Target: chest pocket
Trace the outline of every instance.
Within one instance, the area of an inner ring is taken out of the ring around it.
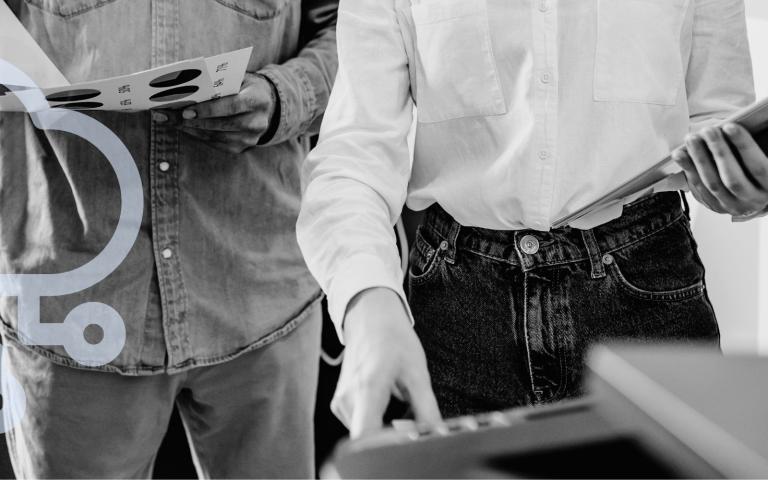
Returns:
[[[647,103],[669,106],[675,105],[678,99],[684,73],[684,64],[681,51],[682,30],[689,0],[598,0],[597,41],[595,64],[594,97],[596,101]]]
[[[279,15],[290,0],[213,0],[218,3],[242,14],[260,20],[264,20],[271,19]]]
[[[504,114],[507,110],[492,47],[486,0],[423,0],[411,7],[415,33],[416,91],[417,115],[420,123],[430,123],[471,116],[486,116]]]
[[[39,9],[60,17],[67,18],[78,16],[92,10],[120,0],[24,0],[29,4]]]

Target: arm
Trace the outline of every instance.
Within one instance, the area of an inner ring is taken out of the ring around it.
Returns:
[[[320,143],[307,159],[305,167],[306,189],[297,228],[298,240],[310,269],[328,295],[330,314],[347,346],[341,376],[332,407],[339,418],[350,427],[353,436],[379,426],[391,393],[410,401],[418,420],[433,421],[440,417],[431,389],[423,351],[412,327],[402,284],[402,276],[393,228],[404,203],[411,170],[407,137],[413,119],[407,59],[393,0],[341,0],[338,31],[339,71],[323,124]]]
[[[768,205],[768,159],[745,129],[733,124],[720,128],[707,125],[726,118],[737,109],[748,105],[754,101],[754,91],[743,0],[696,0],[692,53],[686,82],[693,130],[698,132],[687,137],[685,146],[674,153],[674,157],[683,168],[693,195],[702,203],[714,211],[738,216],[752,216],[765,210]]]
[[[336,31],[338,0],[302,0],[302,23],[300,32],[301,42],[304,46],[298,56],[280,65],[270,65],[258,71],[272,82],[278,92],[280,117],[273,137],[267,140],[267,144],[279,143],[302,134],[318,134],[320,122],[327,104],[337,69]]]
[[[184,110],[182,117],[170,112],[163,112],[157,120],[172,120],[183,132],[206,141],[223,150],[236,154],[256,146],[278,144],[301,135],[316,134],[327,103],[337,67],[336,44],[336,24],[338,0],[302,0],[301,42],[304,46],[297,56],[280,65],[267,65],[256,73],[247,73],[240,94],[202,103]]]

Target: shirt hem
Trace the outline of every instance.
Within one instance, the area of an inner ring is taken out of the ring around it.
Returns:
[[[176,366],[144,367],[122,367],[109,364],[101,366],[89,366],[83,365],[70,358],[55,353],[41,346],[24,343],[18,331],[4,321],[0,322],[3,343],[9,341],[18,346],[41,356],[61,366],[88,371],[110,373],[134,377],[164,374],[178,374],[195,368],[216,365],[232,360],[250,352],[271,344],[289,334],[303,323],[324,297],[323,291],[318,291],[299,313],[291,318],[282,325],[247,345],[226,354],[200,358],[189,359]]]

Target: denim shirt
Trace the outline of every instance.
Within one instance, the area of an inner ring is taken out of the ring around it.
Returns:
[[[34,350],[58,363],[79,368],[93,368],[129,375],[172,373],[224,361],[280,338],[300,324],[323,295],[304,264],[294,236],[300,201],[299,167],[309,150],[309,136],[316,133],[337,68],[335,36],[337,0],[7,0],[13,11],[65,76],[73,83],[130,73],[182,60],[254,46],[248,71],[263,74],[277,87],[281,113],[275,135],[264,145],[237,155],[227,154],[169,127],[153,122],[150,113],[89,112],[119,136],[136,160],[144,188],[144,211],[139,236],[126,260],[103,281],[77,294],[41,299],[42,322],[61,322],[73,308],[85,302],[102,302],[114,308],[126,322],[127,344],[115,360],[101,367],[86,367],[69,358],[61,346],[31,346]],[[69,134],[36,130],[26,114],[0,113],[0,273],[54,273],[72,270],[98,255],[112,236],[119,217],[120,197],[116,176],[107,162],[89,143]],[[2,297],[0,301],[4,338],[19,341],[15,297]]]

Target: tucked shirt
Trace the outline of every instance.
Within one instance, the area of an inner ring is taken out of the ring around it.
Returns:
[[[265,146],[230,155],[171,127],[153,121],[150,113],[87,113],[109,128],[124,142],[137,164],[144,190],[144,210],[139,235],[126,260],[103,281],[77,294],[42,298],[41,321],[62,323],[72,309],[86,302],[101,302],[115,309],[124,320],[127,338],[122,352],[112,363],[93,368],[130,375],[169,373],[224,361],[276,340],[299,325],[321,298],[321,290],[306,268],[294,235],[300,203],[300,169],[328,100],[337,65],[335,35],[337,0],[8,0],[11,9],[65,76],[73,83],[126,74],[182,60],[254,47],[247,71],[266,76],[276,88],[280,103],[278,124]],[[108,162],[89,143],[73,135],[35,129],[27,114],[2,113],[0,119],[0,271],[4,273],[66,273],[96,257],[111,238],[118,221],[121,203],[118,181]],[[15,297],[0,298],[0,310],[5,338],[20,342]],[[61,346],[31,345],[34,350],[64,365],[86,368],[69,357]]]
[[[311,270],[328,294],[331,314],[339,329],[350,298],[368,287],[386,287],[396,291],[405,302],[400,265],[392,228],[405,202],[416,211],[437,202],[461,224],[499,230],[549,230],[554,220],[578,209],[664,158],[688,133],[753,102],[754,96],[743,0],[341,0],[338,26],[339,72],[321,132],[320,143],[305,163],[305,197],[298,225],[298,239]],[[588,229],[622,214],[620,205],[571,226]],[[409,156],[408,134],[415,117],[416,125],[413,161]],[[682,185],[680,174],[655,189],[679,189]]]

